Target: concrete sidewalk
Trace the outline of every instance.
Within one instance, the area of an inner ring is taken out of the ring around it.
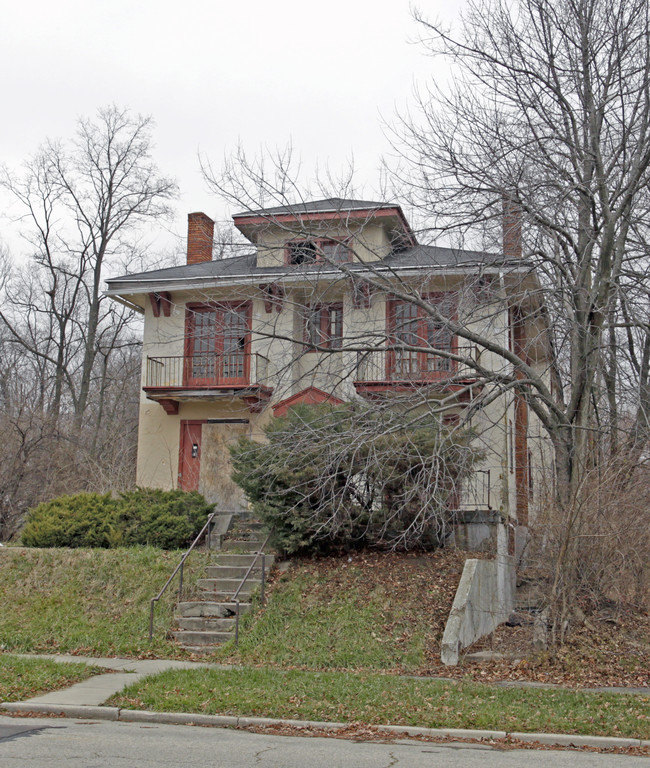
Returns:
[[[83,663],[108,669],[115,672],[97,675],[69,687],[20,702],[0,702],[0,709],[9,714],[22,715],[32,714],[59,715],[74,718],[225,727],[254,728],[269,726],[290,726],[322,732],[326,735],[351,728],[349,723],[318,722],[256,717],[245,717],[144,711],[100,706],[109,698],[133,682],[168,669],[195,669],[199,668],[232,669],[231,665],[158,659],[150,660],[93,657],[47,654],[12,654],[27,658],[51,659],[63,663]],[[373,726],[372,730],[399,737],[416,735],[438,739],[449,739],[457,741],[493,740],[516,741],[530,744],[623,749],[630,747],[650,748],[650,741],[628,738],[589,736],[563,734],[519,733],[491,730],[453,729],[438,729],[388,725]],[[633,689],[622,689],[620,692],[638,693]]]
[[[113,670],[115,672],[97,675],[72,686],[28,699],[25,703],[37,705],[48,704],[79,706],[99,706],[113,695],[121,691],[124,687],[145,677],[171,669],[189,669],[206,667],[223,668],[221,665],[197,662],[167,660],[163,659],[145,660],[116,658],[88,657],[48,654],[14,654],[26,658],[38,658],[52,660],[63,663],[81,663]]]

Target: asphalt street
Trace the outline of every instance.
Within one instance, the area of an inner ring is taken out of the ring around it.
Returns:
[[[548,768],[642,768],[648,768],[650,761],[646,758],[567,751],[501,750],[482,745],[419,743],[412,741],[383,744],[320,738],[305,738],[263,735],[227,729],[187,726],[48,718],[20,718],[0,717],[0,768],[164,768],[318,768],[439,768],[515,768],[533,766]]]

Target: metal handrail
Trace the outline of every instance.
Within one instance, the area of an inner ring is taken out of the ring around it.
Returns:
[[[240,583],[231,600],[236,605],[235,616],[236,620],[235,625],[235,646],[238,646],[239,632],[240,606],[239,595],[251,573],[260,556],[262,559],[261,598],[262,605],[265,601],[265,555],[264,550],[272,534],[269,534],[257,552],[246,573]]]
[[[178,572],[180,571],[178,596],[180,602],[183,584],[183,573],[184,563],[199,541],[207,528],[208,530],[208,542],[210,542],[210,527],[214,517],[223,513],[214,512],[209,515],[205,524],[190,546],[169,578],[156,597],[152,598],[150,602],[149,633],[149,641],[151,642],[153,638],[153,628],[155,604],[159,601]]]

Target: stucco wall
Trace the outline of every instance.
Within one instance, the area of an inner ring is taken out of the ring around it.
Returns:
[[[332,354],[307,352],[302,344],[304,327],[304,307],[311,302],[343,302],[344,337],[349,345],[380,344],[385,337],[387,293],[379,292],[372,296],[370,308],[354,308],[351,295],[342,281],[327,283],[317,277],[299,284],[286,283],[283,303],[267,306],[256,283],[198,293],[173,293],[171,317],[154,318],[148,300],[146,304],[142,358],[184,354],[186,301],[250,301],[252,314],[251,352],[260,352],[268,361],[266,383],[273,387],[272,404],[314,385],[345,400],[357,397],[353,383],[357,361],[356,351]],[[272,413],[269,407],[259,414],[251,413],[241,399],[181,402],[178,415],[170,415],[141,393],[137,478],[138,484],[169,488],[177,485],[180,423],[184,419],[247,418],[249,435],[261,435],[261,427]],[[484,458],[477,468],[490,471],[492,508],[500,511],[505,518],[514,516],[516,507],[513,437],[514,412],[512,395],[503,395],[475,412],[471,425],[477,435],[476,444],[484,450]],[[508,318],[504,295],[496,293],[492,302],[474,300],[471,292],[462,292],[459,314],[469,319],[469,327],[480,335],[491,337],[507,348],[509,344]],[[211,427],[205,428],[201,482],[207,493],[215,498],[235,498],[236,493],[226,478],[225,445],[230,431],[220,433]],[[541,487],[544,474],[548,474],[549,463],[547,446],[538,420],[530,413],[528,430],[536,492]],[[423,293],[462,288],[461,279],[432,275],[419,286]],[[385,235],[380,227],[367,226],[363,233],[374,251],[385,245]],[[508,366],[497,356],[482,350],[480,359],[485,368],[508,371]],[[212,462],[223,468],[209,477],[203,474]],[[536,360],[535,364],[543,371],[544,361]],[[143,383],[146,374],[145,363],[142,371]]]

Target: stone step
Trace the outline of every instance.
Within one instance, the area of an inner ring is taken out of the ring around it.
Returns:
[[[220,602],[210,600],[202,601],[182,602],[177,604],[176,611],[176,615],[180,617],[204,617],[227,618],[235,615],[235,604],[226,599]],[[251,604],[247,602],[241,602],[239,606],[240,614],[244,614],[250,610]]]
[[[186,650],[195,655],[207,655],[211,654],[214,650],[215,646],[208,645],[204,646],[199,646],[193,645],[186,643],[179,643],[180,647]]]
[[[176,622],[181,630],[204,631],[215,631],[224,632],[233,631],[235,624],[235,618],[205,617],[177,617]]]
[[[213,565],[226,566],[242,566],[249,567],[254,558],[254,554],[246,554],[242,553],[238,554],[232,553],[225,553],[221,552],[214,560]],[[265,554],[265,567],[269,568],[274,564],[275,556],[271,554]],[[258,563],[261,569],[261,558],[258,558]]]
[[[248,571],[250,564],[246,565],[215,565],[207,566],[205,570],[206,578],[211,579],[217,579],[228,578],[241,580]],[[259,560],[251,571],[249,578],[261,578],[262,566]],[[265,564],[265,568],[268,572],[268,565]]]
[[[263,543],[263,539],[248,540],[240,539],[226,539],[222,544],[222,551],[257,552]]]
[[[189,631],[181,630],[173,633],[175,639],[183,645],[200,646],[212,646],[221,644],[226,642],[233,638],[233,634],[229,632],[209,631]]]
[[[222,603],[225,605],[232,605],[234,612],[233,592],[209,591],[204,591],[200,593],[200,600],[207,602],[213,602]],[[242,603],[244,602],[248,603],[252,597],[252,593],[247,591],[244,589],[239,593],[238,598]]]
[[[197,580],[198,589],[202,592],[222,592],[228,594],[234,594],[241,584],[241,578],[237,579],[221,578],[217,579],[211,578],[207,578]],[[248,592],[249,594],[261,585],[261,573],[259,579],[251,575],[244,584],[240,593]]]

